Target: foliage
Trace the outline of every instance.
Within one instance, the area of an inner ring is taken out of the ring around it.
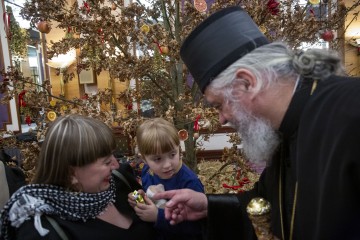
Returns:
[[[71,48],[79,49],[75,68],[77,73],[92,68],[98,74],[104,71],[109,71],[109,78],[125,82],[134,79],[137,83],[136,88],[120,93],[110,88],[86,99],[66,99],[51,94],[50,82],[46,81],[40,88],[32,84],[15,69],[10,69],[4,73],[6,80],[0,89],[5,95],[3,102],[17,96],[27,86],[27,98],[32,100],[31,104],[45,115],[50,111],[54,111],[59,115],[71,112],[77,112],[99,118],[110,125],[118,124],[123,128],[125,134],[130,134],[133,140],[134,131],[143,118],[139,112],[130,109],[114,111],[112,99],[128,104],[150,99],[155,111],[154,116],[162,116],[173,122],[178,129],[186,129],[189,133],[189,139],[185,141],[186,151],[185,161],[193,170],[197,168],[196,150],[201,147],[194,137],[194,120],[200,115],[199,126],[210,128],[210,133],[219,127],[216,111],[205,106],[196,85],[179,57],[179,48],[185,37],[206,17],[217,10],[228,6],[241,5],[253,18],[267,37],[271,40],[283,40],[288,42],[295,48],[299,48],[302,42],[313,43],[318,41],[322,32],[329,29],[335,31],[343,29],[345,17],[358,6],[360,1],[354,1],[348,8],[342,3],[337,4],[332,1],[320,1],[330,14],[316,12],[317,5],[306,4],[301,6],[296,0],[277,1],[273,0],[207,0],[207,9],[204,13],[197,10],[191,0],[153,0],[145,4],[139,0],[125,6],[122,0],[80,0],[76,1],[58,0],[47,1],[39,0],[28,0],[21,12],[23,18],[30,21],[34,28],[39,21],[48,21],[65,32],[66,36],[58,42],[49,42],[48,58],[60,54],[64,54]],[[39,115],[39,135],[43,135],[49,120]],[[329,45],[333,48],[340,48],[339,41],[343,40],[344,35],[340,35]],[[64,82],[72,81],[73,73],[65,73]],[[234,156],[225,154],[224,162],[233,162]],[[58,100],[55,106],[49,105],[52,99]],[[351,17],[356,18],[357,12]],[[4,87],[5,84],[14,88]],[[238,150],[236,155],[241,156]]]
[[[30,39],[29,33],[25,29],[21,28],[19,24],[14,17],[11,7],[7,6],[6,9],[6,15],[9,19],[5,20],[10,22],[10,24],[9,28],[7,32],[7,39],[8,37],[10,51],[13,56],[19,57],[21,58],[26,57],[27,53],[27,45]]]

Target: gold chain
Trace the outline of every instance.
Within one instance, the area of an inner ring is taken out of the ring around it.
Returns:
[[[280,213],[281,227],[282,239],[285,240],[284,227],[283,219],[282,204],[282,183],[281,178],[282,180],[282,174],[281,167],[280,165],[279,184],[279,205]],[[289,240],[292,240],[293,236],[294,225],[295,215],[296,206],[297,200],[297,196],[298,182],[296,182],[295,187],[294,197],[293,204],[291,219],[290,229]]]
[[[282,239],[285,240],[284,227],[283,217],[282,204],[282,169],[280,164],[279,184],[279,205],[280,213],[281,229]],[[295,187],[292,212],[291,218],[290,229],[289,240],[292,240],[293,236],[294,227],[295,215],[296,206],[297,200],[298,182],[296,182]],[[318,80],[316,78],[313,82],[311,90],[310,95],[312,95],[316,89],[318,84]],[[283,156],[280,157],[283,158]]]

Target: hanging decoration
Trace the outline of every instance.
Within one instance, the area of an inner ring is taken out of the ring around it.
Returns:
[[[49,105],[53,107],[57,105],[55,104],[58,103],[54,100],[52,100],[48,103],[51,104]]]
[[[25,119],[25,123],[29,126],[31,125],[31,120],[32,122],[30,115],[26,115]]]
[[[196,118],[194,122],[194,128],[193,126],[194,132],[194,136],[193,134],[194,139],[198,139],[199,137],[199,131],[200,129],[199,124],[199,120],[201,117],[200,113]]]
[[[335,36],[333,31],[328,29],[325,30],[321,32],[320,33],[321,38],[325,41],[329,42],[333,40]]]
[[[161,46],[160,46],[159,42],[155,41],[154,42],[156,45],[160,53],[160,54],[164,54]]]
[[[50,111],[47,113],[47,117],[50,121],[54,121],[56,119],[57,115],[54,111]]]
[[[20,108],[20,111],[22,107],[26,107],[26,103],[24,99],[24,95],[26,94],[26,90],[23,90],[23,91],[19,93],[18,99],[18,103]]]
[[[88,2],[87,1],[83,1],[83,6],[79,9],[83,12],[81,13],[86,13],[84,14],[89,15],[91,10],[90,11],[90,6]]]
[[[198,115],[195,120],[194,123],[194,131],[199,131],[200,130],[199,123],[198,124],[200,117],[201,119],[201,115]]]
[[[222,184],[223,187],[229,189],[236,190],[238,192],[242,192],[245,190],[243,189],[244,185],[251,183],[250,182],[250,180],[246,177],[244,177],[241,179],[240,180],[238,175],[237,173],[236,179],[239,179],[238,181],[238,185],[229,185],[225,183]]]
[[[262,26],[259,26],[259,30],[264,34],[267,32],[266,27],[264,25],[260,25]]]
[[[186,141],[188,138],[188,133],[186,129],[182,129],[178,131],[179,139],[182,141]]]
[[[309,3],[313,5],[318,5],[320,2],[320,0],[309,0]]]
[[[194,6],[196,10],[202,13],[202,12],[206,12],[207,8],[207,4],[205,0],[194,0]]]
[[[60,109],[65,112],[66,110],[67,112],[68,108],[66,105],[62,105]]]
[[[193,136],[195,138],[193,139],[198,139],[200,135],[199,136],[199,132],[195,132]]]
[[[169,48],[166,46],[160,46],[160,50],[162,54],[167,55],[169,52]]]
[[[272,15],[278,15],[280,10],[279,8],[280,2],[279,2],[276,0],[269,0],[267,4],[267,7],[269,11]]]
[[[114,10],[118,9],[117,8],[116,4],[113,2],[112,3],[111,9]]]
[[[70,39],[74,37],[74,33],[76,33],[76,29],[74,27],[68,26],[65,36],[65,38]]]
[[[145,24],[141,26],[140,29],[142,32],[146,34],[147,33],[151,30],[150,29],[149,25]]]
[[[104,41],[104,36],[103,29],[101,28],[98,29],[98,35],[99,33],[101,43],[104,44],[105,40]]]
[[[48,34],[51,30],[51,25],[46,21],[40,21],[37,25],[37,29],[42,33]]]

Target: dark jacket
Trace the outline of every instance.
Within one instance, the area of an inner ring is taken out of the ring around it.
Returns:
[[[17,162],[11,159],[11,158],[7,153],[6,154],[4,149],[0,149],[0,161],[4,162],[6,178],[10,196],[18,189],[22,186],[26,184],[25,178],[25,174],[21,168],[17,166]]]
[[[254,197],[262,197],[269,201],[272,207],[271,214],[271,231],[278,237],[282,239],[289,239],[292,224],[294,227],[292,233],[294,239],[318,240],[358,239],[360,238],[360,206],[358,202],[358,195],[360,188],[360,147],[359,143],[360,135],[360,80],[355,78],[331,76],[323,81],[313,85],[313,81],[305,80],[301,82],[292,99],[279,130],[282,140],[281,146],[275,156],[262,173],[259,181],[251,191],[235,195],[209,195],[208,218],[209,239],[228,239],[234,235],[239,239],[256,239],[251,223],[247,216],[246,207],[249,201]],[[316,85],[315,91],[311,94],[311,88]]]

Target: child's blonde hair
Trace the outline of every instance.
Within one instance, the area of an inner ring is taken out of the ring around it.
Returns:
[[[173,124],[166,120],[162,118],[153,118],[145,121],[138,127],[136,137],[138,150],[141,155],[147,155],[160,154],[168,152],[172,150],[180,145],[180,141],[177,130]]]

